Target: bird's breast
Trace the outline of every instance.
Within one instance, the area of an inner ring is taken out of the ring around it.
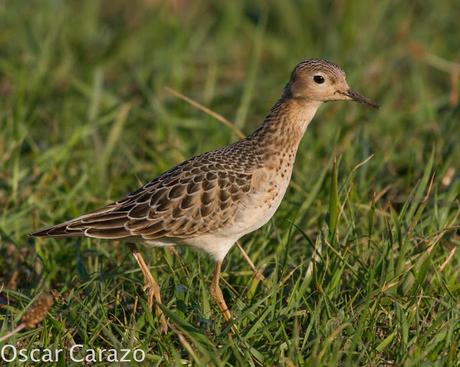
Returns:
[[[281,165],[276,161],[265,165],[265,166],[256,170],[253,174],[251,184],[251,189],[246,198],[242,201],[234,219],[231,230],[236,237],[241,237],[251,232],[256,230],[268,222],[278,208],[284,196],[290,181],[292,170],[292,164],[285,163]]]

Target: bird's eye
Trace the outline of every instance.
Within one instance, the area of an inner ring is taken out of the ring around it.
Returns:
[[[321,84],[324,83],[325,80],[323,76],[321,75],[314,75],[313,79],[317,84]]]

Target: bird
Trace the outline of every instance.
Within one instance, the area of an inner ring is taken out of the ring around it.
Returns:
[[[39,230],[30,235],[37,237],[85,237],[126,241],[143,274],[149,309],[155,304],[155,313],[159,320],[161,331],[168,332],[168,323],[159,305],[162,301],[158,283],[151,273],[137,245],[142,244],[148,248],[181,245],[201,250],[210,255],[215,262],[210,289],[210,294],[227,322],[232,323],[232,315],[223,296],[219,283],[222,263],[232,246],[242,237],[258,229],[269,221],[281,203],[290,181],[298,147],[306,129],[322,104],[331,101],[355,101],[378,109],[378,105],[349,87],[345,73],[337,64],[324,59],[307,59],[299,62],[294,68],[279,98],[258,128],[244,138],[224,147],[195,156],[175,166],[119,200],[96,210],[65,222]]]

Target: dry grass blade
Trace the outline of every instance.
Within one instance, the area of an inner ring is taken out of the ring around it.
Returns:
[[[252,261],[249,256],[246,252],[241,245],[239,241],[237,241],[236,244],[245,259],[253,271],[256,278],[261,281],[265,281],[266,279],[264,275],[258,270]]]
[[[204,106],[198,102],[169,87],[165,87],[165,90],[196,108],[215,118],[217,120],[226,126],[232,129],[239,138],[244,138],[245,134],[237,127],[230,121],[221,115]]]
[[[457,249],[456,247],[453,247],[446,259],[440,267],[439,270],[440,272],[444,271],[445,268],[453,257]]]

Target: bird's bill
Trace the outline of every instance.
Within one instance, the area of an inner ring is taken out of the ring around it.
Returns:
[[[346,90],[348,91],[342,92],[338,92],[341,94],[347,97],[351,100],[364,104],[368,105],[374,108],[379,108],[379,105],[375,103],[366,97],[355,91],[351,89]]]

